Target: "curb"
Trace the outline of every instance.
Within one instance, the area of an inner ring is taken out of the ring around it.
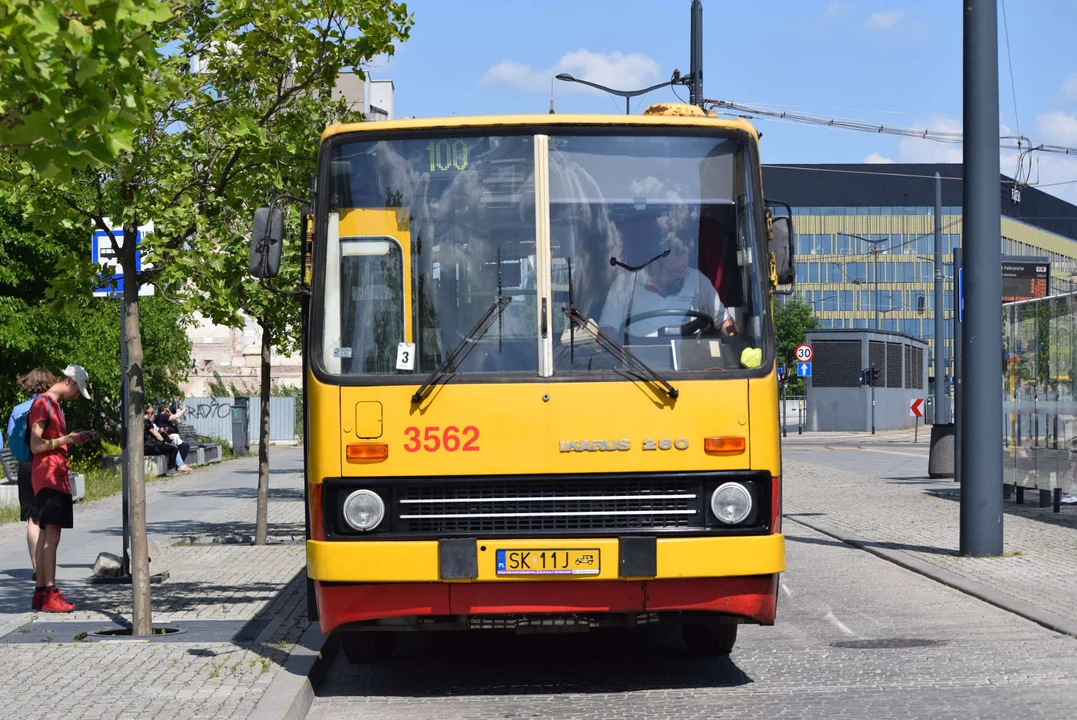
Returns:
[[[309,710],[315,696],[316,689],[335,656],[339,646],[337,635],[324,636],[318,623],[312,623],[304,633],[300,641],[293,649],[284,666],[271,683],[249,716],[249,720],[302,720]]]
[[[784,516],[788,520],[809,528],[921,575],[1058,633],[1077,638],[1077,622],[1001,592],[983,583],[968,579],[915,557],[904,551],[881,547],[815,520]]]

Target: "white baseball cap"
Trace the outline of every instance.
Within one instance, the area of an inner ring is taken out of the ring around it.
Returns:
[[[83,397],[88,400],[91,399],[88,389],[89,379],[87,371],[81,365],[69,365],[63,372],[64,375],[74,381],[78,387]]]

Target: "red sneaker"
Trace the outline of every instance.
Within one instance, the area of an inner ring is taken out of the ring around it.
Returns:
[[[44,601],[41,610],[42,612],[57,613],[64,613],[73,611],[76,607],[66,600],[61,592],[54,586],[46,588]]]
[[[32,599],[31,606],[32,610],[36,611],[41,609],[43,605],[45,597],[45,588],[35,589]]]

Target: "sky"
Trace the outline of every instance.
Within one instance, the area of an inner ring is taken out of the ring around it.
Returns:
[[[962,112],[962,2],[958,0],[704,0],[704,96],[827,118],[843,118],[900,127],[960,132]],[[637,89],[668,80],[674,69],[689,72],[690,0],[407,0],[416,21],[409,40],[390,58],[377,61],[367,68],[372,78],[394,80],[396,117],[419,117],[548,112],[552,78],[561,71],[616,88]],[[999,4],[1000,120],[1003,135],[1023,134],[1034,143],[1077,146],[1077,50],[1071,30],[1077,26],[1077,0],[1006,0],[1009,55],[1003,21],[1003,4]],[[761,151],[765,163],[858,162],[960,162],[960,145],[760,119],[754,122],[763,135]],[[1077,156],[1039,154],[1030,177],[1047,191],[1077,204],[1077,175]],[[579,85],[556,82],[553,87],[556,112],[623,113],[625,101]],[[671,89],[661,89],[635,102],[632,112],[640,112],[648,103],[677,100]],[[1017,169],[1017,153],[1002,151],[1002,172],[1013,177]],[[687,101],[686,86],[677,91]]]

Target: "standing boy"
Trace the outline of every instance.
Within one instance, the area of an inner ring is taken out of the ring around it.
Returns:
[[[48,612],[71,612],[74,608],[55,586],[57,548],[63,528],[73,528],[73,501],[70,484],[67,445],[84,443],[91,438],[91,432],[83,431],[69,434],[59,402],[76,398],[80,395],[89,400],[88,373],[79,365],[70,365],[64,370],[63,377],[33,402],[29,417],[31,448],[33,454],[32,481],[35,508],[40,529],[37,550],[37,582],[31,608]]]
[[[36,555],[39,532],[39,527],[33,502],[34,494],[32,483],[32,454],[29,450],[29,433],[20,435],[26,444],[18,454],[19,458],[24,457],[29,459],[19,461],[17,480],[20,509],[20,519],[26,522],[27,542],[34,577],[36,581]],[[57,382],[55,376],[45,368],[36,368],[24,376],[17,378],[17,382],[30,399],[16,406],[9,419],[7,432],[10,442],[15,432],[16,419],[29,412],[34,398],[46,392]]]

